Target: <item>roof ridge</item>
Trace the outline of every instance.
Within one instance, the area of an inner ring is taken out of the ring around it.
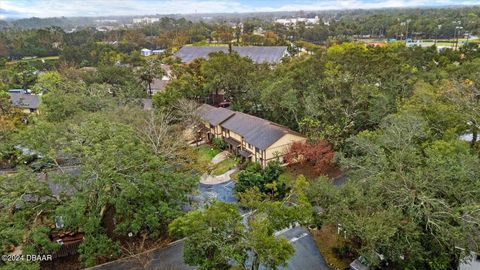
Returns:
[[[235,111],[228,109],[227,110],[233,111],[235,115],[236,114],[238,113],[246,116],[249,117],[261,120],[261,121],[265,122],[266,125],[272,125],[272,126],[280,128],[283,131],[287,133],[301,134],[297,132],[292,130],[286,126],[279,124],[263,118],[249,114],[243,112]],[[226,109],[225,107],[224,109]]]

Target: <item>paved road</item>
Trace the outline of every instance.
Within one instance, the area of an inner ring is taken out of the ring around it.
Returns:
[[[189,266],[183,262],[183,241],[179,241],[165,248],[145,253],[141,255],[115,261],[102,265],[91,268],[91,270],[139,270],[143,269],[154,270],[192,270],[196,268]],[[289,240],[295,248],[295,254],[288,262],[287,267],[278,268],[284,270],[332,270],[327,265],[316,247],[314,240],[306,228],[300,227],[296,227],[280,234],[278,237],[283,237]],[[262,267],[259,269],[263,270],[266,269]]]
[[[331,270],[317,249],[316,244],[312,236],[305,227],[296,227],[279,235],[279,237],[283,237],[287,238],[291,242],[295,249],[295,253],[293,257],[288,261],[287,267],[283,267],[278,269],[291,270]]]
[[[123,259],[118,260],[91,268],[88,269],[93,270],[141,270],[145,269],[152,270],[193,270],[195,268],[184,263],[183,258],[183,241],[178,241],[165,248],[159,249]]]

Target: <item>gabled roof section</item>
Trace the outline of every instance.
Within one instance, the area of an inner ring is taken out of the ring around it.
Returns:
[[[8,93],[10,96],[11,101],[13,106],[15,107],[32,109],[36,109],[39,107],[40,103],[40,97],[41,96],[32,94],[14,93]]]
[[[287,46],[247,46],[245,47],[232,47],[232,50],[237,52],[241,56],[250,58],[254,62],[258,64],[262,63],[266,63],[275,64],[280,62],[287,52]],[[194,60],[199,58],[203,58],[207,59],[209,54],[215,52],[221,52],[228,53],[228,46],[184,46],[178,52],[177,50],[176,56],[180,58],[183,63],[188,63]]]
[[[217,125],[223,122],[236,113],[232,111],[224,108],[217,108],[210,105],[204,104],[197,109],[197,111],[198,115],[205,121],[206,121],[213,125]]]
[[[262,150],[266,149],[277,141],[291,131],[285,127],[279,126],[267,120],[246,114],[240,112],[236,112],[234,116],[230,118],[221,124],[225,128],[243,136],[247,142]]]
[[[289,133],[289,130],[272,124],[261,126],[248,134],[244,136],[246,141],[262,150],[264,150],[271,146],[285,135]]]
[[[280,63],[283,58],[287,52],[287,46],[249,46],[247,47],[234,47],[233,50],[239,53],[240,56],[244,57],[248,57],[252,59],[256,63],[266,63],[275,64]]]

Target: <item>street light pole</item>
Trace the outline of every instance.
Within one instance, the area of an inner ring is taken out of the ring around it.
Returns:
[[[438,36],[438,34],[442,26],[443,25],[439,25],[437,26],[438,30],[436,31],[434,43],[436,47]]]
[[[460,26],[457,26],[455,29],[456,36],[455,45],[455,50],[459,49],[458,48],[458,45],[460,30],[464,28]],[[458,33],[457,31],[458,29]]]

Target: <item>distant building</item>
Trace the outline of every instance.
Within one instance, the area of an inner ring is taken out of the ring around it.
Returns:
[[[152,54],[156,55],[160,55],[164,53],[166,51],[164,50],[152,50]]]
[[[150,85],[151,89],[150,90],[148,84],[147,86],[147,92],[149,95],[153,95],[159,92],[161,92],[165,90],[165,88],[170,81],[172,76],[171,67],[168,65],[162,64],[161,66],[165,74],[161,77],[163,78],[155,78]]]
[[[265,63],[274,64],[279,64],[284,57],[289,55],[286,46],[255,46],[235,47],[235,46],[231,49],[236,52],[241,56],[250,58],[254,62],[258,64]],[[221,52],[228,53],[230,49],[226,46],[183,46],[175,55],[184,63],[188,63],[194,60],[199,58],[203,58],[207,59],[209,54],[215,52]]]
[[[118,21],[114,19],[98,19],[94,21],[97,23],[117,23]]]
[[[217,108],[203,103],[197,110],[197,113],[202,120],[202,127],[200,132],[200,136],[205,139],[210,140],[217,138],[223,139],[227,145],[227,149],[231,152],[239,155],[245,160],[259,163],[262,167],[266,167],[269,161],[278,159],[283,163],[283,157],[290,145],[295,142],[305,142],[306,138],[302,135],[285,127],[261,118],[223,108]]]
[[[150,17],[146,17],[142,18],[134,18],[133,21],[134,24],[151,24],[155,22],[157,22],[161,19],[158,18]]]
[[[152,55],[153,52],[151,52],[153,51],[145,48],[142,48],[140,52],[142,56],[148,56]]]
[[[302,22],[306,24],[304,25],[311,25],[318,24],[320,21],[319,17],[317,16],[314,18],[299,18],[301,17],[295,18],[277,19],[276,18],[275,23],[281,24],[285,26],[295,26],[299,23]]]
[[[37,111],[38,108],[40,104],[40,95],[30,94],[30,92],[28,88],[27,90],[21,89],[11,89],[8,93],[13,107],[19,108],[23,110],[28,113]]]

